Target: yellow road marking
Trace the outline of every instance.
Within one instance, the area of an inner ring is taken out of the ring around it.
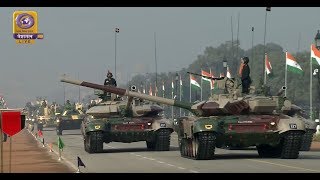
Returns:
[[[316,172],[320,172],[320,170],[307,169],[305,168],[298,167],[286,165],[275,163],[270,162],[266,161],[256,160],[250,159],[246,159],[246,160],[258,162],[263,163],[275,165],[285,167],[297,169],[308,171]]]

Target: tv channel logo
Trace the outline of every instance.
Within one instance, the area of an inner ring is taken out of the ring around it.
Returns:
[[[37,12],[33,11],[15,11],[13,14],[13,36],[16,41],[17,44],[33,44],[35,43],[35,39],[43,39],[44,37],[43,33],[38,33],[38,17]]]

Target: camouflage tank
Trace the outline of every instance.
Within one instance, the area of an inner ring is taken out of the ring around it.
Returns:
[[[46,100],[43,100],[43,101],[40,107],[38,107],[36,118],[37,129],[42,131],[44,127],[55,127],[54,120],[51,115],[52,112],[51,111],[49,106],[48,105]]]
[[[118,97],[112,96],[112,99],[106,99],[90,107],[86,112],[86,116],[81,126],[81,132],[84,138],[84,144],[85,150],[89,153],[103,152],[103,143],[117,142],[128,143],[143,141],[146,141],[146,145],[149,150],[162,151],[169,151],[170,147],[170,138],[173,131],[172,122],[168,119],[164,118],[158,114],[163,111],[162,107],[156,104],[147,104],[142,99],[130,97],[125,101]],[[86,87],[103,90],[104,85],[98,85],[91,83],[87,83]],[[136,86],[131,86],[132,91],[136,90]],[[95,94],[101,95],[103,93],[95,92]],[[61,80],[61,81],[70,83],[66,78],[65,81]],[[81,85],[81,83],[71,83],[77,85]]]
[[[63,130],[69,130],[80,129],[82,122],[85,116],[81,109],[76,108],[71,110],[66,110],[61,114],[63,115],[57,115],[56,118],[56,129],[57,135],[62,135]]]
[[[255,95],[249,95],[242,97],[240,91],[238,82],[228,78],[216,78],[217,83],[219,88],[224,90],[223,93],[212,96],[209,100],[196,103],[183,102],[165,98],[152,96],[110,86],[105,86],[82,81],[67,79],[64,78],[60,81],[87,87],[91,87],[123,96],[134,97],[173,106],[179,107],[190,111],[194,115],[178,118],[174,123],[177,127],[177,131],[181,156],[194,159],[214,159],[215,147],[230,146],[239,146],[241,147],[256,146],[260,157],[272,157],[293,159],[298,158],[302,135],[305,133],[305,124],[297,118],[291,117],[277,110],[287,106],[280,107],[277,97],[271,97]]]

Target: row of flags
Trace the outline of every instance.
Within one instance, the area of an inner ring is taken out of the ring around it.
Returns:
[[[197,82],[195,77],[192,75],[190,75],[190,84],[196,87],[201,89],[201,85]],[[150,83],[148,94],[152,96],[157,96],[158,90],[156,86],[155,85],[154,90],[153,92],[152,86]],[[206,82],[209,82],[210,84],[211,89],[214,89],[214,80],[211,80],[207,78],[203,77],[200,79]],[[201,75],[204,76],[211,77],[215,77],[211,71],[210,69],[210,73],[203,70],[201,70]],[[227,69],[227,77],[230,78],[231,78],[231,74],[228,66]],[[167,91],[165,89],[164,81],[162,81],[162,90],[163,92]],[[172,90],[175,89],[174,83],[173,79],[171,83],[171,88]],[[179,85],[181,86],[183,85],[182,81],[181,76],[178,77],[180,77],[179,81]],[[146,92],[145,88],[143,88],[142,93],[146,94]],[[224,77],[224,74],[222,73],[220,73],[220,77]],[[141,93],[141,91],[139,90],[137,91]],[[172,92],[173,94],[173,91]],[[163,94],[164,96],[164,93]]]
[[[287,70],[298,74],[303,74],[303,70],[297,61],[295,57],[291,54],[287,52],[286,53],[286,66]],[[320,65],[320,51],[316,48],[314,44],[312,44],[311,47],[311,60],[313,64],[315,64]],[[266,69],[265,73],[268,75],[272,75],[272,67],[267,55],[266,53],[265,56],[265,65]]]
[[[294,56],[288,52],[286,52],[286,57],[285,61],[286,65],[286,73],[288,71],[299,74],[303,74],[303,70],[299,64]],[[194,89],[198,90],[199,88],[201,91],[201,101],[202,99],[202,92],[203,82],[211,84],[210,85],[210,90],[211,90],[215,89],[215,85],[214,80],[209,79],[204,77],[201,78],[201,83],[198,83],[196,79],[193,75],[190,74],[190,102],[191,100],[191,90]],[[312,63],[314,63],[320,65],[320,51],[316,48],[314,44],[312,44],[311,47],[311,59]],[[272,66],[266,52],[265,57],[265,72],[268,76],[272,76]],[[201,74],[202,76],[211,77],[215,77],[210,68],[210,72],[201,69]],[[156,86],[154,88],[155,91],[153,93],[151,83],[149,87],[149,93],[147,94],[157,96],[158,90]],[[172,79],[171,85],[171,89],[172,99],[174,94],[173,90],[175,89],[174,82]],[[228,78],[232,78],[232,76],[229,67],[227,67],[227,71],[226,75]],[[164,98],[165,90],[164,81],[163,83],[162,81],[162,95]],[[182,85],[181,74],[180,77],[179,83],[180,87],[180,91],[182,90]],[[220,73],[220,77],[224,77],[224,73]],[[143,93],[146,93],[145,89],[143,89]],[[180,100],[181,100],[181,96],[182,92],[180,92]]]

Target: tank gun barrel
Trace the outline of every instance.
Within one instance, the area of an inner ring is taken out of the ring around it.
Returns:
[[[213,80],[221,80],[225,78],[223,77],[212,77],[206,76],[199,74],[191,72],[187,72],[188,74],[192,74],[198,76],[204,77],[205,78]]]
[[[124,89],[112,86],[107,86],[88,82],[84,81],[76,80],[64,77],[59,81],[63,82],[80,86],[97,89],[116,94],[121,96],[136,97],[142,99],[143,99],[162,104],[179,107],[191,111],[191,108],[192,104],[188,102],[184,102],[176,101],[172,99],[162,98],[163,97],[152,96],[145,94],[140,93],[131,91]]]

